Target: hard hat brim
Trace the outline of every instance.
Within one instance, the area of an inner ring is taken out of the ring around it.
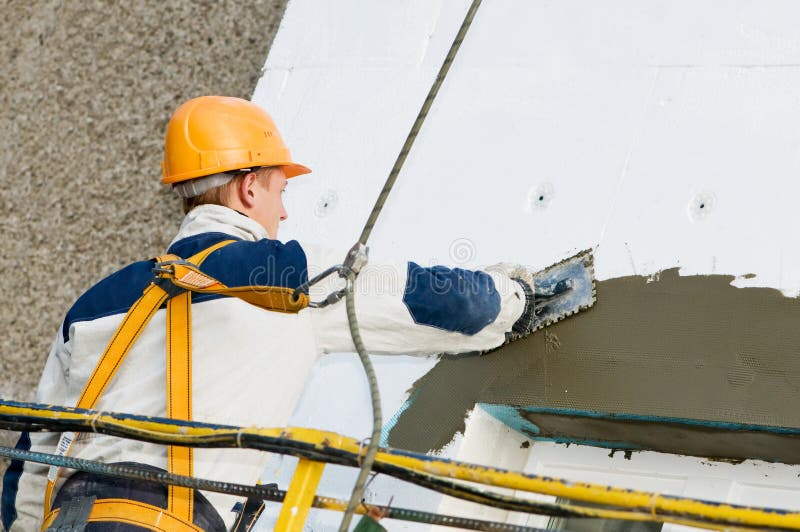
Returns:
[[[312,170],[306,166],[294,163],[290,163],[286,164],[277,164],[273,166],[281,166],[287,179],[301,175],[308,174],[312,172]]]

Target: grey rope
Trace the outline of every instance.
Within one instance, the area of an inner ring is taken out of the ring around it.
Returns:
[[[366,453],[360,465],[358,476],[340,526],[339,531],[346,532],[349,528],[350,523],[357,507],[362,501],[363,493],[379,447],[382,425],[382,412],[380,394],[374,369],[361,337],[355,310],[354,292],[353,288],[356,274],[350,273],[347,280],[346,291],[346,310],[352,339],[360,360],[364,369],[369,385],[372,406],[373,422],[372,432]]]
[[[131,465],[107,464],[95,461],[24,450],[0,446],[0,455],[15,460],[28,461],[83,471],[99,475],[111,476],[165,485],[172,485],[245,497],[252,497],[271,502],[283,502],[287,492],[273,487],[257,485],[253,486],[212,480],[174,474],[164,471],[156,471]],[[411,509],[374,505],[369,506],[386,518],[429,524],[475,530],[492,530],[514,532],[545,532],[540,529],[426,512]],[[328,509],[340,503],[336,499],[320,496],[316,496],[312,505],[317,508]]]
[[[378,386],[373,367],[361,337],[355,310],[354,293],[355,278],[358,272],[348,271],[347,276],[347,283],[345,295],[348,320],[352,339],[360,360],[364,368],[369,385],[373,414],[373,425],[372,434],[355,484],[345,513],[339,528],[339,532],[346,532],[349,528],[355,509],[361,502],[368,477],[378,449],[382,425],[382,416]],[[366,246],[368,239],[422,126],[451,66],[481,3],[481,0],[473,0],[471,5],[445,58],[396,160],[362,231],[359,241],[361,245]]]

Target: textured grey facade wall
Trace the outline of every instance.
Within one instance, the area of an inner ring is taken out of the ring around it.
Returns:
[[[253,2],[183,0],[116,2],[105,0],[70,0],[58,1],[0,0],[0,213],[0,229],[3,241],[0,257],[0,396],[7,399],[31,400],[49,347],[68,306],[88,286],[126,263],[161,253],[177,228],[181,218],[179,202],[159,184],[163,133],[170,114],[181,102],[198,95],[215,93],[250,98],[285,8],[286,0],[265,0]],[[0,433],[0,444],[12,441],[17,435]]]

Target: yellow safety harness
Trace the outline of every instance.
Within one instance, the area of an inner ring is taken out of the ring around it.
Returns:
[[[166,300],[166,405],[167,417],[178,420],[192,420],[191,307],[191,292],[223,295],[237,298],[264,309],[295,314],[309,305],[308,295],[286,287],[263,286],[229,287],[201,271],[198,266],[213,252],[235,241],[225,240],[207,248],[185,260],[173,254],[156,257],[155,278],[145,289],[143,295],[132,305],[113,335],[86,384],[75,406],[86,409],[94,408],[116,373],[124,359],[152,317]],[[193,524],[194,494],[192,488],[169,486],[166,509],[126,499],[101,499],[95,502],[88,518],[89,522],[101,521],[126,522],[152,530],[187,531],[201,530]],[[168,449],[167,468],[168,472],[188,476],[193,476],[193,448],[169,445]],[[46,530],[58,516],[60,509],[51,510],[54,491],[61,468],[51,468],[44,498],[44,518],[42,530]],[[58,454],[67,455],[78,435],[65,433],[59,442]]]

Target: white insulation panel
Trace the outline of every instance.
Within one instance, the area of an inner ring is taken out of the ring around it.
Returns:
[[[580,249],[595,248],[598,278],[651,274],[677,265],[683,274],[756,274],[735,280],[736,286],[770,286],[795,296],[800,290],[800,251],[792,234],[800,225],[800,211],[795,206],[800,190],[800,3],[789,0],[558,0],[485,0],[408,159],[370,241],[371,258],[411,259],[423,264],[478,267],[506,260],[541,268]],[[323,243],[346,250],[355,242],[468,7],[466,0],[342,1],[291,0],[252,99],[272,113],[298,161],[311,166],[315,173],[291,180],[287,196],[288,219],[282,226],[281,238]],[[292,423],[336,430],[357,437],[367,437],[370,425],[367,387],[355,356],[342,354],[319,363]],[[401,406],[412,383],[432,367],[435,359],[377,358],[386,419]],[[328,495],[347,496],[351,485],[346,472],[334,471],[322,483]],[[469,424],[470,449],[480,449],[481,433],[490,441],[497,433],[485,420]],[[420,498],[377,482],[373,490],[391,489],[397,505],[414,505]],[[337,517],[317,513],[317,529],[328,529]],[[457,440],[444,453],[456,457],[461,446]]]

